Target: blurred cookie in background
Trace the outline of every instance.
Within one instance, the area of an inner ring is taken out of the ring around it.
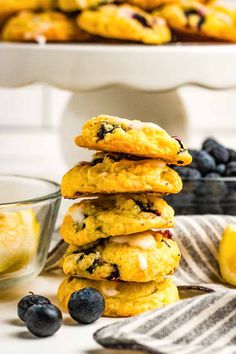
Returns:
[[[47,42],[60,42],[83,41],[90,41],[91,36],[78,28],[75,23],[74,19],[55,11],[51,11],[36,13],[29,11],[23,11],[11,18],[5,25],[2,31],[2,39],[5,41],[10,41],[37,42],[43,44]]]
[[[78,17],[77,22],[80,28],[89,33],[103,37],[125,40],[129,40],[137,42],[142,42],[148,44],[161,44],[170,42],[171,38],[171,33],[164,19],[149,14],[137,7],[126,4],[120,5],[116,5],[105,5],[93,10],[84,10]]]
[[[171,28],[172,29],[180,32],[186,34],[202,36],[209,39],[216,39],[222,41],[236,42],[236,18],[235,11],[223,9],[212,5],[205,5],[193,0],[183,0],[179,1],[174,1],[154,11],[154,14],[164,17]]]

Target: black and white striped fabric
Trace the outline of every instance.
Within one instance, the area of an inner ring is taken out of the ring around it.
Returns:
[[[169,354],[173,353],[178,354],[236,354],[236,289],[225,283],[220,274],[217,258],[219,241],[226,225],[230,223],[236,224],[236,217],[213,215],[206,215],[202,216],[177,216],[174,231],[174,238],[178,242],[182,255],[181,263],[174,277],[177,284],[180,288],[184,285],[193,286],[204,286],[216,290],[211,293],[185,299],[161,309],[150,311],[138,316],[117,322],[98,331],[94,336],[95,340],[105,347],[139,350],[150,353]]]

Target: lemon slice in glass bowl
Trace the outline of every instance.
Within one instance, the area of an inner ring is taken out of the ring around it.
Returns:
[[[236,224],[229,224],[224,231],[222,238],[220,242],[219,251],[219,264],[222,276],[226,282],[232,285],[236,286]]]
[[[33,209],[26,209],[16,212],[0,212],[0,274],[7,273],[22,269],[28,265],[37,252],[40,230],[40,226],[37,220]]]

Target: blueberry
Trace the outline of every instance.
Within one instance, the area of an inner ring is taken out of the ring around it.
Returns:
[[[195,169],[197,169],[196,159],[197,153],[198,155],[198,150],[190,149],[188,150],[190,154],[192,157],[192,163],[188,166]]]
[[[220,164],[216,166],[215,171],[217,173],[222,176],[224,175],[226,167],[226,165],[222,164]]]
[[[226,148],[221,145],[216,145],[209,150],[209,154],[213,157],[214,157],[215,161],[220,164],[221,163],[226,164],[229,160],[230,156],[230,152]]]
[[[202,149],[205,150],[211,149],[213,147],[217,145],[218,145],[218,143],[215,139],[211,138],[206,138],[208,139],[205,139],[202,145]]]
[[[31,306],[27,312],[25,318],[25,322],[27,327],[30,332],[36,336],[41,337],[47,337],[52,335],[61,327],[62,321],[62,315],[60,310],[55,306],[51,304],[39,304]]]
[[[207,173],[214,171],[216,166],[214,158],[207,152],[205,151],[199,151],[196,157],[196,162],[198,169],[204,177]]]
[[[195,180],[201,178],[201,174],[198,170],[188,167],[182,167],[176,166],[174,169],[178,172],[181,177],[187,179],[193,179]]]
[[[228,177],[236,177],[236,161],[233,161],[229,163],[228,164],[226,167],[225,176]]]
[[[118,125],[113,125],[106,122],[103,122],[100,127],[99,132],[98,130],[97,136],[98,140],[103,140],[106,134],[112,133],[115,129],[119,127]]]
[[[22,298],[19,302],[17,306],[17,313],[19,317],[22,321],[25,321],[25,317],[26,313],[31,306],[39,304],[51,304],[50,300],[45,297],[31,293],[31,295],[28,295]]]
[[[221,177],[219,173],[213,172],[208,173],[206,176],[205,174],[205,178],[215,179],[216,178],[220,178]]]
[[[230,156],[229,161],[236,161],[236,151],[231,149],[228,149]]]
[[[89,287],[82,289],[75,292],[71,294],[68,304],[68,309],[69,313],[73,319],[79,323],[83,323],[88,324],[92,323],[99,319],[103,313],[105,308],[105,303],[104,299],[102,295],[98,290],[93,288]]]
[[[152,28],[152,26],[150,25],[145,17],[137,13],[134,13],[132,17],[132,18],[136,20],[140,23],[145,27],[150,28]]]
[[[184,12],[187,18],[192,15],[197,15],[199,18],[197,25],[198,29],[200,30],[202,25],[205,23],[205,18],[201,12],[195,9],[187,9],[189,10],[185,10]]]

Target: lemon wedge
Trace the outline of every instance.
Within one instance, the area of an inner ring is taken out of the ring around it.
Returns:
[[[226,282],[232,285],[236,285],[236,225],[230,224],[229,224],[224,231],[222,238],[220,242],[219,251],[219,263],[220,269],[222,276]]]
[[[8,272],[12,272],[20,269],[27,266],[34,256],[36,255],[39,238],[40,226],[36,219],[34,211],[31,209],[28,209],[17,212],[0,212],[0,274]]]

